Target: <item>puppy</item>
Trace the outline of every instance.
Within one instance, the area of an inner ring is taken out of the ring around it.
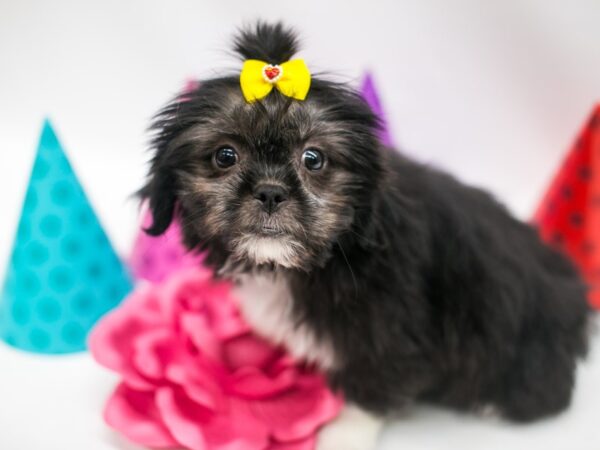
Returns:
[[[382,146],[376,137],[379,123],[365,102],[347,86],[314,75],[305,100],[291,98],[275,89],[259,101],[245,101],[237,74],[202,81],[200,87],[175,99],[158,114],[153,126],[155,153],[142,195],[149,200],[154,224],[146,231],[152,235],[163,234],[176,214],[181,221],[185,244],[191,251],[207,251],[207,260],[219,276],[234,280],[243,314],[256,331],[300,359],[322,368],[334,388],[341,390],[351,406],[322,438],[320,448],[371,448],[379,418],[416,399],[465,410],[492,406],[509,420],[526,422],[557,413],[569,406],[578,358],[585,356],[590,313],[586,300],[586,288],[568,259],[542,243],[532,227],[513,218],[507,210],[484,191],[464,185],[447,174],[418,163]],[[281,25],[260,23],[237,34],[234,49],[241,57],[276,65],[288,61],[297,51],[296,34]]]

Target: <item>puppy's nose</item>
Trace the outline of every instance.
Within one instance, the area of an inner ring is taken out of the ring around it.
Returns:
[[[280,204],[288,199],[288,191],[282,186],[271,184],[262,184],[257,186],[256,186],[253,192],[253,196],[262,203],[263,208],[270,214],[275,211]]]

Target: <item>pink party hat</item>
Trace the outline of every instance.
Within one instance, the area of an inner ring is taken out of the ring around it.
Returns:
[[[182,244],[181,228],[179,222],[175,219],[165,233],[156,237],[147,234],[142,230],[152,225],[152,217],[150,211],[144,206],[142,225],[134,244],[129,263],[133,277],[137,280],[145,280],[156,283],[164,280],[177,271],[187,268],[200,266],[202,261],[202,255],[187,251]]]

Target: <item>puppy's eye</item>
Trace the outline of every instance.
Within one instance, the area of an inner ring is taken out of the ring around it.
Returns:
[[[302,157],[302,162],[307,169],[311,171],[318,171],[323,167],[324,163],[324,156],[321,151],[315,148],[308,148],[303,152]]]
[[[214,159],[215,163],[218,167],[223,169],[228,168],[236,164],[238,160],[238,156],[236,151],[231,147],[225,146],[220,148],[216,151],[214,155]]]

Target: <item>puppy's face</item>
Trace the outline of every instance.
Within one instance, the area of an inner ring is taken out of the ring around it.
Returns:
[[[307,270],[323,264],[341,235],[351,230],[359,211],[365,209],[376,185],[379,165],[376,143],[371,131],[374,124],[371,114],[351,92],[328,83],[316,83],[306,101],[294,101],[274,92],[261,102],[245,103],[236,83],[227,78],[206,83],[194,93],[180,99],[165,110],[158,120],[158,149],[147,190],[155,216],[155,226],[162,220],[159,211],[174,200],[178,205],[186,241],[190,247],[206,248],[223,271],[265,265]],[[152,184],[160,184],[167,179],[168,188],[153,190]]]

